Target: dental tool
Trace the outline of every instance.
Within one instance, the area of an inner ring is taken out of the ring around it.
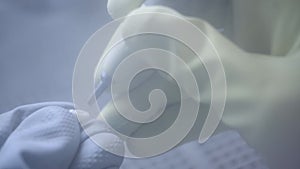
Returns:
[[[96,100],[102,95],[107,88],[109,88],[109,86],[111,83],[111,76],[109,76],[104,72],[102,72],[101,75],[100,81],[96,87],[95,90],[90,97],[89,101],[88,102],[89,105],[94,104],[94,100],[95,101],[93,98],[95,95],[96,99]]]

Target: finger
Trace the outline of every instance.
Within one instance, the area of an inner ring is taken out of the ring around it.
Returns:
[[[8,168],[12,169],[16,168],[33,169],[38,169],[42,168],[47,169],[59,168],[61,169],[68,168],[78,148],[80,140],[80,129],[76,117],[66,109],[55,106],[47,106],[49,107],[44,107],[32,113],[20,123],[7,139],[0,151],[0,168]]]
[[[21,106],[14,109],[8,112],[0,114],[0,147],[2,147],[2,146],[8,137],[18,126],[22,121],[33,113],[47,106],[53,106],[58,105],[67,109],[71,109],[73,107],[72,104],[68,103],[60,102],[49,102],[45,103],[39,103]]]
[[[109,13],[113,19],[115,19],[120,17],[125,16],[131,11],[137,8],[141,5],[142,5],[145,0],[121,0],[123,1],[115,0],[108,0],[107,7]]]
[[[84,132],[82,132],[81,141],[82,139],[79,149],[75,158],[74,159],[70,168],[73,169],[100,169],[119,168],[122,163],[123,159],[122,155],[124,152],[124,146],[121,140],[116,136],[108,131],[104,124],[100,121],[93,121],[88,128],[88,135]],[[116,155],[111,152],[113,152],[119,155]]]

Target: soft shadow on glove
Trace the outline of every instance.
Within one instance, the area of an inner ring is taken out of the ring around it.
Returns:
[[[1,114],[0,115],[0,169],[41,169],[56,169],[79,168],[94,169],[92,168],[102,169],[117,168],[121,165],[123,158],[112,154],[102,149],[86,136],[82,130],[75,114],[71,113],[69,110],[73,108],[72,104],[66,103],[52,102],[54,103],[42,103],[23,106],[17,108],[11,111]],[[117,142],[118,138],[110,133],[101,132],[101,128],[99,133],[95,132],[95,135],[103,136],[103,142],[111,144]],[[118,148],[122,149],[123,148],[121,144],[113,144]]]

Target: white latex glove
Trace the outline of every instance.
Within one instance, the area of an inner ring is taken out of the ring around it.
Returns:
[[[76,169],[74,168],[83,169],[108,169],[119,168],[122,162],[123,158],[112,154],[103,150],[87,137],[87,135],[82,131],[75,114],[68,111],[74,107],[68,103],[55,102],[51,103],[42,103],[22,106],[8,112],[0,114],[0,168],[3,169],[59,169]],[[114,148],[123,149],[122,143],[121,145],[117,136],[107,132],[105,125],[99,121],[91,125],[98,126],[93,135],[97,135],[102,138],[104,144],[115,146]]]
[[[216,48],[219,53],[224,66],[227,80],[227,99],[226,106],[223,117],[223,122],[230,127],[239,130],[241,134],[251,146],[261,153],[269,165],[271,169],[280,169],[285,168],[294,169],[298,169],[300,165],[298,158],[300,150],[298,145],[300,141],[299,128],[299,121],[300,79],[300,73],[299,69],[300,57],[300,51],[299,46],[300,38],[299,29],[300,25],[299,16],[299,10],[289,10],[294,8],[285,8],[287,7],[299,6],[299,2],[282,3],[278,2],[280,7],[275,9],[283,15],[274,16],[272,23],[272,36],[276,38],[270,44],[283,49],[279,53],[278,48],[274,49],[274,53],[279,54],[283,57],[246,52],[238,47],[223,36],[214,28],[205,21],[195,18],[186,18],[206,34]],[[155,128],[151,125],[145,125],[131,124],[118,114],[112,102],[104,108],[103,114],[110,122],[119,127],[126,132],[141,136],[143,133],[152,132],[160,127],[163,128],[172,121],[172,109],[167,109],[164,113],[170,113],[168,117],[154,123]],[[118,51],[114,53],[114,59],[119,62],[118,58],[121,58],[147,45],[162,46],[161,48],[168,49],[178,55],[188,52],[170,41],[154,41],[150,42],[140,41],[132,41],[129,43],[124,43]],[[157,81],[162,75],[158,73],[152,77],[145,83],[131,92],[132,99],[137,100],[137,104],[144,108],[149,106],[141,100],[154,84],[159,83],[160,88],[167,91],[172,91],[176,89],[175,85],[170,87],[168,83]],[[156,24],[162,24],[168,21],[160,20],[153,20],[150,16],[149,19],[138,22],[130,19],[126,19],[116,32],[117,36],[127,31],[137,32],[144,27]],[[199,90],[201,94],[201,104],[206,105],[210,104],[210,86],[208,80],[199,75],[197,80],[203,82],[199,86]],[[135,10],[131,14],[147,12],[163,12],[184,17],[171,9],[157,6],[158,7],[145,7]],[[196,126],[186,140],[197,139],[203,123],[203,116],[200,108]],[[203,42],[203,44],[199,44],[199,50],[204,56],[209,46],[208,42]],[[197,66],[191,66],[196,73],[203,69],[202,65],[196,63]],[[216,72],[214,77],[217,82],[221,72]],[[101,70],[97,69],[96,77],[100,77]],[[172,99],[173,104],[179,100],[178,96]],[[284,33],[284,27],[294,31]],[[236,30],[236,32],[244,32],[249,29],[244,28],[241,30]],[[297,37],[292,42],[287,37]],[[286,48],[285,39],[291,45]],[[207,60],[213,65],[215,60]],[[180,74],[180,70],[176,71],[176,66],[174,71]],[[251,18],[254,20],[260,18]],[[238,8],[236,10],[242,10]]]

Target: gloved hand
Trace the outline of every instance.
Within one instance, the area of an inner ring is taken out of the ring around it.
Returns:
[[[68,103],[54,102],[52,103],[41,103],[22,106],[8,112],[0,114],[0,168],[3,169],[62,169],[73,169],[77,168],[84,169],[106,169],[119,168],[122,162],[123,158],[115,155],[103,150],[92,141],[87,136],[82,130],[77,120],[75,113],[72,113],[73,106]],[[97,125],[94,135],[98,135],[103,143],[109,145],[114,146],[114,148],[123,149],[123,145],[119,141],[118,137],[108,132],[100,120],[91,124],[91,126]]]
[[[277,1],[278,9],[276,7],[276,12],[270,19],[266,14],[265,8],[261,8],[257,14],[263,16],[265,20],[254,18],[249,19],[249,15],[241,15],[245,17],[240,26],[243,30],[236,26],[235,33],[248,36],[243,37],[254,44],[271,39],[268,43],[262,43],[271,49],[269,55],[247,52],[240,48],[222,35],[208,23],[200,19],[187,17],[182,15],[171,9],[159,6],[151,7],[143,7],[133,11],[128,15],[150,12],[165,13],[182,17],[193,23],[196,27],[204,32],[214,45],[220,55],[226,73],[227,89],[226,106],[223,116],[222,121],[231,128],[237,129],[250,145],[260,152],[271,168],[299,168],[299,150],[298,148],[300,134],[294,131],[299,128],[299,108],[300,89],[299,57],[300,50],[299,45],[300,39],[299,28],[300,22],[299,18],[293,16],[299,16],[299,10],[296,10],[295,6],[300,6],[298,2],[283,3],[282,1]],[[106,57],[111,63],[118,62],[114,64],[103,64],[103,70],[106,70],[105,66],[118,65],[120,60],[138,50],[151,47],[163,48],[180,56],[186,57],[190,54],[180,46],[174,45],[174,41],[164,41],[160,39],[155,41],[141,39],[139,40],[128,40],[120,44],[117,51],[114,51],[114,57]],[[116,126],[122,124],[126,124],[127,128],[120,126],[124,131],[130,127],[129,133],[133,133],[138,136],[166,127],[164,125],[169,123],[174,115],[172,114],[173,110],[165,110],[168,117],[150,124],[133,124],[131,127],[116,110],[112,101],[104,109],[102,114],[112,123]],[[163,24],[176,25],[173,21],[154,18],[150,17],[139,21],[127,17],[116,31],[115,36],[120,36],[140,32],[143,28],[155,25],[164,25],[168,30],[168,27]],[[143,105],[142,109],[149,107],[147,102],[141,103],[153,85],[158,84],[159,75],[149,77],[147,82],[131,91],[131,100],[139,102],[135,105]],[[199,88],[201,95],[201,105],[209,105],[210,101],[210,83],[202,76],[198,76]],[[243,26],[256,26],[261,24],[263,28],[267,27],[270,32],[272,38],[255,31],[250,28]],[[210,43],[206,41],[199,45],[198,49],[203,56],[210,56],[207,52],[210,51]],[[203,70],[203,65],[188,62],[195,73]],[[198,127],[194,134],[192,131],[192,138],[197,139],[201,126],[201,118],[198,118],[196,123]],[[177,88],[166,83],[157,85],[166,92]],[[216,71],[213,77],[213,81],[218,83],[223,72]],[[213,65],[217,62],[212,58],[206,57],[206,62]],[[256,1],[254,7],[269,4],[266,2]],[[170,67],[174,66],[175,73],[181,73],[177,65],[173,65],[170,61]],[[99,79],[102,69],[97,68],[95,77]],[[245,4],[238,4],[248,9],[249,5]],[[262,36],[261,39],[251,39],[255,36]],[[234,11],[250,11],[239,8]],[[177,101],[179,98],[172,98],[172,103]],[[249,20],[253,21],[253,24],[248,24]],[[286,32],[287,27],[292,31]],[[253,31],[253,35],[246,33]],[[199,110],[199,115],[203,111]]]

